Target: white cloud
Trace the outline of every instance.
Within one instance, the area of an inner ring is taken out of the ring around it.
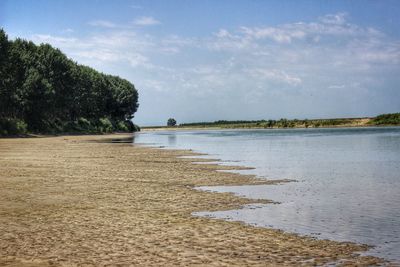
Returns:
[[[74,30],[70,28],[67,28],[65,29],[61,32],[68,33],[73,33],[74,31]]]
[[[142,16],[134,20],[133,22],[135,25],[146,26],[156,25],[161,24],[160,21],[156,20],[155,18],[146,16]]]
[[[182,49],[188,47],[195,47],[196,45],[196,41],[192,38],[186,38],[175,35],[170,35],[159,41],[160,45],[157,50],[165,54],[170,55],[176,54],[181,52]]]
[[[230,51],[247,49],[251,48],[252,45],[256,45],[257,44],[253,42],[252,43],[250,39],[245,36],[237,34],[233,34],[228,31],[225,29],[220,29],[218,32],[213,34],[213,38],[207,41],[206,46],[207,47],[212,50],[228,50]],[[253,51],[254,49],[256,47],[253,47]]]
[[[195,44],[195,40],[192,38],[186,38],[176,35],[170,35],[165,38],[162,39],[162,44],[165,45],[173,45],[181,47],[186,46],[194,45]]]
[[[220,73],[220,68],[216,68],[215,66],[210,66],[205,65],[201,66],[197,66],[190,70],[194,73],[197,74],[206,75],[214,73]]]
[[[164,82],[158,80],[146,79],[140,84],[144,87],[150,89],[148,90],[153,90],[157,92],[164,92],[168,91],[169,88],[168,87]]]
[[[301,84],[302,82],[301,78],[298,77],[293,75],[289,75],[289,74],[282,70],[272,69],[252,69],[254,70],[249,70],[248,73],[252,76],[259,79],[262,79],[271,81],[282,82],[292,86],[296,86]]]
[[[31,37],[37,43],[49,43],[61,49],[76,60],[87,63],[92,63],[93,65],[123,62],[127,62],[133,67],[140,67],[151,68],[152,65],[149,61],[148,57],[144,55],[144,52],[152,48],[154,44],[148,38],[136,35],[134,32],[128,31],[121,31],[119,30],[106,33],[97,34],[82,38],[65,37],[37,34]]]
[[[112,62],[116,62],[120,60],[121,59],[120,55],[108,49],[98,49],[94,50],[85,50],[79,51],[72,53],[75,57],[90,59],[98,60],[99,61]]]
[[[118,26],[114,23],[109,21],[103,20],[97,20],[89,22],[89,25],[97,27],[111,28],[115,28]]]
[[[349,90],[360,89],[362,90],[365,86],[364,86],[359,82],[347,82],[349,83],[341,84],[333,84],[328,86],[327,88],[330,89],[341,92],[344,92]]]
[[[367,51],[364,53],[360,54],[360,58],[365,61],[369,63],[391,64],[399,64],[400,62],[400,46],[396,49],[389,49],[381,51]]]
[[[244,26],[240,27],[235,32],[231,32],[225,29],[221,29],[216,33],[214,33],[214,38],[208,46],[212,49],[218,50],[247,49],[253,49],[264,41],[272,41],[281,44],[290,44],[296,41],[306,41],[311,40],[315,43],[319,43],[325,39],[333,38],[337,38],[378,37],[382,37],[382,33],[374,28],[363,28],[346,21],[347,13],[340,13],[323,16],[316,21],[307,23],[303,22],[289,23],[275,26],[257,27]]]
[[[36,43],[49,43],[55,46],[55,47],[63,49],[64,48],[74,48],[76,49],[83,46],[81,42],[80,44],[78,39],[74,37],[70,37],[56,36],[45,34],[35,34],[31,36],[32,41]]]
[[[328,86],[328,89],[341,89],[345,88],[345,85],[343,84],[335,85],[337,84]]]
[[[152,25],[159,22],[150,17],[137,18],[136,23],[117,24],[93,23],[100,28],[83,37],[70,33],[58,36],[43,34],[31,36],[36,43],[48,42],[61,49],[78,62],[92,66],[117,69],[135,83],[144,97],[140,99],[142,109],[158,98],[157,111],[166,115],[166,109],[172,112],[185,107],[199,108],[197,112],[213,113],[223,111],[223,107],[232,110],[232,106],[245,107],[260,113],[269,111],[274,112],[273,107],[280,113],[284,112],[282,105],[294,99],[291,105],[287,105],[287,109],[295,109],[298,104],[306,111],[310,105],[310,101],[322,110],[334,102],[346,103],[345,93],[350,89],[355,98],[366,100],[369,94],[380,95],[389,82],[392,87],[400,82],[397,77],[400,70],[400,41],[376,29],[351,23],[351,16],[342,13],[319,17],[315,21],[259,26],[247,25],[233,29],[222,28],[206,37],[184,36],[174,34],[164,35],[143,34],[146,28],[139,29],[134,25]],[[170,100],[157,97],[166,93],[175,99],[173,107]],[[204,108],[199,103],[200,99],[204,100]]]
[[[174,55],[180,52],[180,49],[176,47],[161,47],[157,50],[167,55]]]
[[[221,29],[216,33],[214,35],[219,38],[232,38],[233,36],[234,35],[230,34],[228,30],[224,29]]]
[[[143,54],[137,53],[128,53],[126,57],[132,67],[144,66],[145,67],[151,67],[151,64],[149,64],[149,61],[147,57],[142,55]]]
[[[303,31],[299,29],[289,28],[284,27],[280,28],[275,27],[257,28],[241,27],[241,31],[244,33],[245,37],[255,38],[256,39],[260,39],[269,38],[279,43],[289,43],[294,39],[301,39],[305,37],[306,33]]]
[[[323,23],[332,24],[344,24],[346,21],[347,13],[341,12],[342,13],[333,14],[329,14],[322,17],[320,19]]]

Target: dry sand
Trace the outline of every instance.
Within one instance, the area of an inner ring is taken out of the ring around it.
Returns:
[[[64,137],[9,139],[0,139],[0,266],[178,266],[198,265],[205,266],[282,266],[321,265],[332,262],[348,265],[373,265],[380,262],[378,258],[360,256],[354,253],[368,249],[362,245],[307,238],[270,229],[252,227],[241,223],[190,216],[194,211],[217,210],[238,208],[242,205],[259,201],[236,197],[232,194],[195,191],[193,186],[214,185],[235,185],[261,183],[256,177],[216,171],[230,168],[211,164],[193,164],[194,159],[177,158],[177,156],[192,155],[190,151],[171,151],[134,146],[130,144],[92,142],[116,136],[68,136]]]

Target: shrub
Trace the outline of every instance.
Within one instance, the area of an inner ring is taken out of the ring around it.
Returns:
[[[109,133],[113,131],[113,126],[111,122],[108,118],[100,118],[99,121],[98,129],[100,132]]]
[[[22,120],[16,120],[16,130],[18,134],[26,134],[27,132],[27,124]]]
[[[77,123],[77,127],[79,131],[88,131],[92,130],[92,126],[90,122],[91,121],[89,121],[85,118],[82,117],[78,119]]]
[[[374,123],[377,125],[400,125],[400,113],[393,113],[391,114],[384,114],[380,115],[373,119],[373,123]]]
[[[61,119],[57,118],[48,123],[48,126],[46,132],[53,133],[59,133],[64,131],[64,124],[65,124]]]
[[[126,122],[120,121],[116,124],[116,130],[119,131],[127,132],[129,131],[129,127]]]
[[[0,135],[6,136],[7,135],[11,135],[26,134],[27,132],[27,125],[23,120],[8,118],[6,119],[0,119]]]
[[[137,125],[132,123],[132,127],[134,132],[138,132],[141,131],[141,128]]]
[[[141,130],[139,126],[133,123],[132,121],[128,120],[129,121],[125,121],[124,124],[126,125],[127,129],[127,131],[132,132],[137,132]]]

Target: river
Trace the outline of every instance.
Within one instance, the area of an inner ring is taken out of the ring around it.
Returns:
[[[219,192],[232,192],[245,197],[269,199],[281,203],[264,205],[260,204],[250,205],[238,210],[196,213],[195,216],[206,216],[244,222],[255,226],[275,228],[317,238],[357,242],[374,246],[366,254],[400,262],[400,127],[370,127],[362,128],[275,129],[247,130],[158,131],[135,134],[134,142],[157,147],[180,149],[191,149],[196,152],[208,153],[203,157],[221,159],[220,164],[237,165],[254,167],[253,170],[239,171],[240,173],[257,175],[261,179],[288,179],[296,181],[272,185],[202,187],[197,189]]]

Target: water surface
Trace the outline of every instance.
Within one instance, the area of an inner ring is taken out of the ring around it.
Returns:
[[[255,174],[263,179],[294,179],[298,182],[269,185],[203,187],[199,189],[220,192],[232,192],[245,197],[270,199],[281,203],[268,205],[251,205],[239,210],[197,213],[194,215],[211,217],[240,221],[259,226],[275,228],[290,232],[341,241],[351,241],[375,246],[367,253],[400,262],[400,127],[384,128],[299,129],[265,130],[212,130],[148,132],[136,134],[134,142],[169,148],[190,149],[199,152],[208,153],[205,157],[222,159],[223,164],[253,166],[254,170],[239,171],[248,174]]]

